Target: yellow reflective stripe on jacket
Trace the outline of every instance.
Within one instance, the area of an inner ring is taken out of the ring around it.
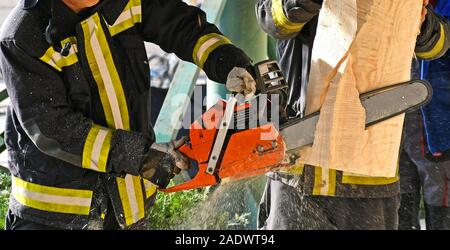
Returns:
[[[107,170],[107,163],[110,147],[111,146],[112,132],[111,130],[94,124],[91,129],[86,140],[83,151],[82,163],[82,167],[88,169],[96,171],[105,173]]]
[[[443,51],[445,43],[446,37],[444,26],[441,23],[440,26],[440,38],[436,44],[431,50],[427,52],[423,52],[417,53],[416,54],[419,58],[427,60],[432,59],[439,55]]]
[[[81,23],[84,34],[86,53],[91,71],[97,85],[108,127],[112,129],[120,129],[130,131],[130,122],[127,104],[121,80],[113,59],[106,34],[110,30],[104,30],[101,21],[100,17],[97,13],[92,16]],[[144,218],[145,214],[144,205],[145,200],[141,177],[128,175],[124,178],[116,177],[117,186],[122,206],[125,223],[128,226],[133,224]],[[105,156],[109,150],[108,146],[104,144],[99,156]],[[98,137],[94,128],[91,132],[91,138]],[[89,149],[86,154],[86,159],[92,158],[92,153],[89,158]],[[127,7],[131,4],[139,1],[130,1]]]
[[[131,225],[135,223],[144,218],[145,214],[144,207],[144,199],[141,182],[141,178],[136,176],[127,175],[125,178],[115,178],[118,184],[119,194],[121,199],[124,212],[125,222],[127,226]]]
[[[399,176],[391,178],[375,177],[370,177],[359,175],[344,172],[343,175],[342,179],[342,183],[345,184],[364,185],[369,186],[374,185],[372,186],[379,185],[387,185],[395,183],[399,180]]]
[[[206,62],[211,52],[215,50],[217,48],[222,45],[231,44],[231,41],[226,37],[222,35],[216,33],[212,33],[203,36],[198,40],[194,48],[193,53],[193,60],[195,64],[199,67],[203,69],[204,65]]]
[[[157,186],[152,183],[149,181],[145,179],[143,179],[144,183],[144,185],[146,192],[146,198],[149,198],[155,194],[157,190]]]
[[[289,21],[284,12],[282,0],[272,0],[272,17],[275,25],[278,29],[281,34],[289,34],[296,33],[300,31],[301,31],[305,24],[303,23],[294,23],[290,21]]]
[[[123,11],[113,25],[109,26],[109,31],[110,29],[111,36],[116,36],[115,35],[124,31],[132,27],[137,23],[141,23],[142,21],[142,13],[141,0],[130,0]]]
[[[127,104],[121,81],[114,62],[106,36],[102,27],[98,13],[94,14],[94,15],[82,22],[82,27],[84,32],[86,51],[86,53],[92,73],[97,84],[102,104],[105,114],[107,122],[109,128],[128,130],[130,129],[129,116]]]
[[[74,43],[74,38],[68,38],[63,41],[60,43],[64,44],[68,42],[72,42],[72,45],[67,56],[63,56],[58,52],[57,52],[51,47],[47,50],[43,56],[39,58],[42,61],[54,68],[58,71],[61,72],[63,68],[71,66],[76,63],[78,62],[77,52],[76,41]]]
[[[342,183],[345,184],[366,185],[387,185],[395,183],[399,181],[399,177],[388,178],[376,177],[368,177],[358,176],[346,175],[344,174],[342,178]]]
[[[313,195],[322,196],[335,196],[336,192],[336,185],[337,171],[335,170],[322,168],[320,167],[314,167],[315,178],[314,182]]]
[[[60,188],[50,187],[31,183],[20,179],[16,177],[12,177],[12,195],[17,201],[23,205],[36,209],[51,212],[70,214],[89,215],[93,192],[89,190],[84,190]]]
[[[304,164],[299,164],[301,165],[296,165],[291,167],[280,169],[278,172],[285,174],[294,175],[302,175],[304,172],[304,168],[305,168]]]
[[[399,181],[400,178],[398,173],[399,169],[399,164],[400,162],[398,160],[397,167],[397,173],[396,177],[389,178],[381,177],[372,177],[361,175],[345,172],[343,173],[342,178],[342,183],[344,184],[363,185],[367,186],[388,185],[393,184]]]

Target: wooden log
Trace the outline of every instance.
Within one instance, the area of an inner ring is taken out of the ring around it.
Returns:
[[[311,72],[307,95],[307,114],[321,110],[320,119],[318,123],[313,146],[302,150],[300,162],[316,166],[344,171],[365,176],[394,177],[397,173],[398,158],[401,139],[404,115],[401,115],[366,129],[365,124],[365,111],[360,102],[359,95],[372,90],[410,80],[411,62],[414,55],[415,42],[420,28],[420,15],[422,7],[422,0],[325,0],[323,8],[320,14],[318,30],[313,51]]]

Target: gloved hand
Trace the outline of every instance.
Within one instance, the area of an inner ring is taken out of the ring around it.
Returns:
[[[254,78],[250,72],[247,69],[239,67],[234,67],[230,72],[228,75],[226,85],[227,89],[232,92],[235,92],[243,94],[246,98],[250,98],[251,97],[255,94],[256,90],[256,82]]]
[[[159,187],[163,189],[167,187],[171,179],[175,177],[175,175],[179,174],[181,170],[186,170],[190,168],[189,159],[180,152],[177,149],[184,144],[186,138],[184,138],[176,142],[167,143],[163,144],[153,144],[141,168],[140,173],[142,177],[148,180]]]
[[[318,15],[323,4],[323,0],[285,0],[284,6],[283,6],[286,13],[287,17],[291,22],[298,23],[306,23],[310,21],[314,16]]]

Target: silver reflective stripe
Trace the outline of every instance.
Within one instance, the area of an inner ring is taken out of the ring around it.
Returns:
[[[55,195],[36,192],[29,190],[23,188],[15,185],[12,186],[12,191],[13,195],[17,194],[37,201],[49,203],[65,205],[72,206],[79,206],[90,207],[91,203],[91,198],[70,197]]]
[[[109,131],[102,129],[100,129],[94,143],[92,151],[91,160],[91,168],[94,170],[99,171],[99,167],[98,167],[101,154],[101,151],[107,135],[109,132]]]
[[[83,151],[82,167],[88,169],[104,173],[107,172],[107,162],[110,149],[112,135],[112,131],[108,129],[95,124],[94,123],[86,139]]]
[[[57,62],[62,59],[62,55],[59,53],[56,52],[52,54],[51,58],[52,62],[56,65],[56,61]]]
[[[122,118],[118,101],[111,76],[110,72],[109,72],[107,64],[103,55],[101,47],[95,31],[98,29],[92,17],[86,21],[88,22],[89,30],[92,35],[90,41],[94,55],[96,61],[106,90],[107,95],[111,108],[114,119],[115,127],[117,129],[124,129]]]
[[[108,25],[108,26],[111,36],[114,36],[128,29],[133,27],[136,23],[141,23],[142,21],[142,12],[141,1],[139,0],[130,0],[118,18],[114,23],[113,25]]]
[[[139,215],[139,209],[138,204],[136,199],[136,195],[134,185],[133,178],[131,175],[127,175],[125,178],[126,187],[127,193],[128,198],[131,211],[131,214],[133,218],[134,222],[136,222],[140,220]]]
[[[12,175],[12,196],[16,201],[25,206],[43,211],[68,214],[89,215],[93,192],[90,190],[70,189],[53,187],[36,184],[22,180]]]
[[[219,37],[213,37],[211,38],[202,44],[197,53],[197,61],[200,62],[204,54],[207,50],[209,48],[218,42],[220,42],[222,39]]]
[[[49,65],[59,71],[62,71],[63,68],[66,67],[70,66],[78,62],[77,54],[78,50],[76,44],[72,44],[70,49],[68,55],[64,57],[58,52],[57,52],[52,48],[54,47],[50,47],[40,59],[41,60]]]
[[[142,10],[141,6],[135,6],[130,9],[123,12],[121,14],[112,26],[120,25],[122,23],[132,18],[133,16],[142,14]]]

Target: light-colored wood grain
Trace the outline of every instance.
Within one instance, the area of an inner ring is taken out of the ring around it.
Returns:
[[[395,177],[397,171],[397,167],[404,115],[399,116],[365,129],[365,111],[359,100],[359,94],[410,79],[411,62],[414,54],[415,43],[419,28],[422,0],[325,0],[320,16],[318,31],[313,52],[312,67],[308,92],[307,114],[320,110],[321,114],[312,148],[302,150],[302,162],[308,164],[369,176]]]
[[[306,114],[314,113],[319,110],[324,102],[329,87],[331,83],[338,82],[345,68],[346,60],[349,49],[356,36],[358,22],[356,22],[357,14],[356,0],[348,0],[344,1],[324,1],[320,16],[317,32],[312,54],[312,65],[310,75],[310,82],[307,92],[307,101]],[[343,67],[340,67],[341,63]],[[342,18],[344,16],[347,18]]]

